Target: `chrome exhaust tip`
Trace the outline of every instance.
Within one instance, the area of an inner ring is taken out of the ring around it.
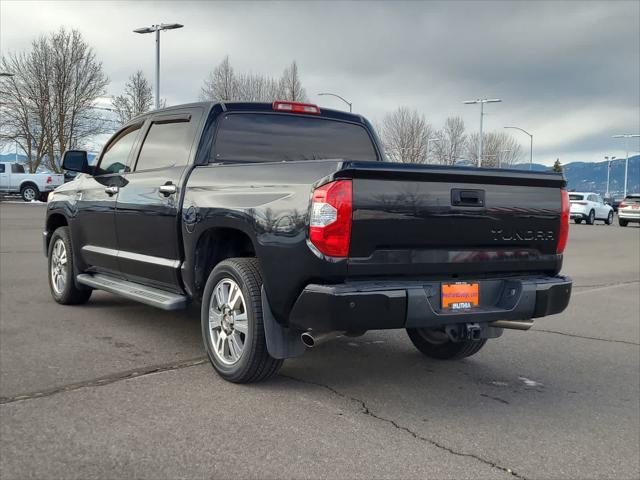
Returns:
[[[489,323],[489,327],[501,328],[505,329],[528,330],[533,326],[534,321],[522,321],[502,320],[498,320]]]
[[[304,345],[309,348],[314,348],[320,344],[332,339],[342,336],[342,332],[330,332],[315,334],[310,333],[312,332],[305,332],[301,334],[301,340]]]

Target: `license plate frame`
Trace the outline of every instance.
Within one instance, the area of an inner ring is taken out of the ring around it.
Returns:
[[[479,307],[480,303],[480,290],[478,282],[471,282],[461,281],[463,282],[441,283],[441,308],[448,311],[459,310],[467,310]]]

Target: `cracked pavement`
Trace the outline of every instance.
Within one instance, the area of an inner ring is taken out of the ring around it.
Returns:
[[[0,478],[377,478],[640,478],[640,228],[572,225],[564,272],[574,277],[574,296],[568,310],[561,315],[537,320],[530,332],[507,331],[472,358],[457,363],[428,360],[414,349],[403,331],[371,332],[360,338],[340,338],[285,363],[280,375],[268,383],[241,387],[219,380],[202,355],[197,308],[181,313],[164,312],[99,292],[83,307],[61,307],[49,298],[40,241],[44,206],[0,204]]]

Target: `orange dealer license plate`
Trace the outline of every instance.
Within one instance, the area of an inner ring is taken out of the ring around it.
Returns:
[[[479,283],[455,282],[457,283],[448,283],[442,284],[441,292],[442,308],[452,310],[473,308],[479,305]]]

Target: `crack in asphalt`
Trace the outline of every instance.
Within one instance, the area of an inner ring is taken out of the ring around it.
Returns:
[[[435,440],[427,438],[402,425],[398,424],[395,420],[383,417],[371,411],[366,402],[360,399],[341,392],[328,385],[287,375],[280,374],[279,376],[285,378],[302,383],[317,386],[325,389],[340,397],[351,401],[360,405],[363,414],[392,425],[396,429],[406,432],[416,439],[429,444],[441,450],[457,456],[471,458],[491,467],[502,471],[516,478],[523,480],[528,480],[524,476],[509,468],[503,466],[474,454],[457,451]]]
[[[612,339],[607,339],[596,337],[586,336],[556,331],[544,329],[532,328],[529,331],[535,332],[548,333],[578,338],[584,339],[601,341],[605,342],[626,344],[627,345],[640,346],[640,343],[633,342],[629,341]]]
[[[574,288],[590,288],[608,286],[623,285],[625,284],[640,283],[640,280],[633,279],[635,280],[625,280],[618,282],[611,282],[598,284],[584,285],[574,285]]]
[[[120,372],[106,376],[90,380],[65,385],[35,392],[21,394],[9,397],[0,397],[0,405],[52,396],[57,394],[86,388],[102,386],[125,380],[142,377],[147,375],[186,368],[202,364],[208,362],[207,357],[199,357],[197,358],[174,363],[156,365]]]

